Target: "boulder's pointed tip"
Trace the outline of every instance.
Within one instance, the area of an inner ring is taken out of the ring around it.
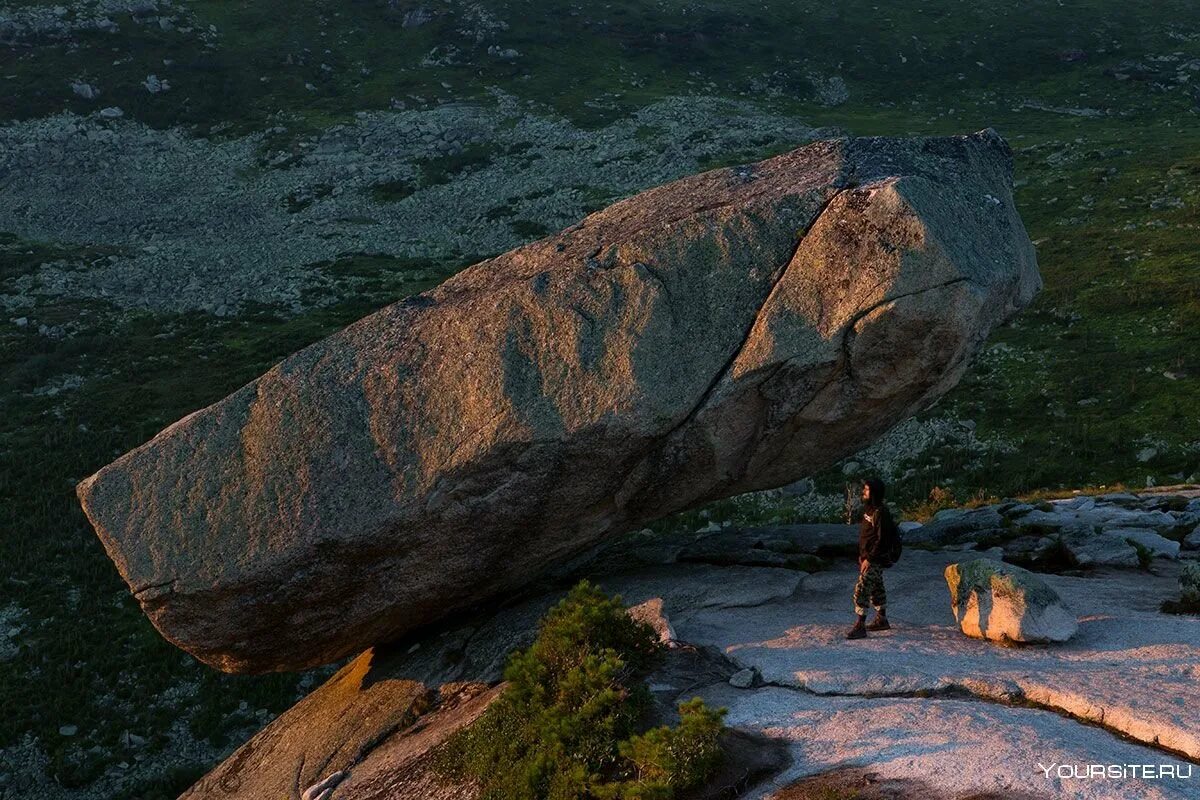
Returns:
[[[86,513],[98,473],[95,473],[82,479],[75,484],[74,489],[76,497]]]
[[[74,489],[77,500],[87,519],[103,542],[105,540],[105,529],[96,513],[98,508],[102,507],[103,503],[98,497],[104,482],[106,467],[78,481],[75,485]]]

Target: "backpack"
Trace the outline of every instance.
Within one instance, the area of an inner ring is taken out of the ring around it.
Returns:
[[[887,567],[895,565],[900,559],[903,547],[902,535],[894,519],[889,511],[884,510],[881,514],[880,527],[880,538],[885,562],[882,566]]]

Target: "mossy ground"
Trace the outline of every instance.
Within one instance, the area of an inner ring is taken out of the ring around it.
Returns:
[[[1200,214],[1200,131],[1191,86],[1173,83],[1176,67],[1200,55],[1200,9],[1190,2],[1162,2],[1151,15],[1136,4],[1102,0],[1066,4],[921,2],[899,4],[793,2],[660,4],[632,0],[571,7],[530,0],[487,5],[509,28],[491,36],[521,55],[505,60],[462,31],[463,5],[424,2],[436,15],[421,27],[402,27],[415,2],[197,2],[189,3],[199,25],[218,27],[214,44],[121,17],[119,34],[88,33],[68,43],[0,44],[0,121],[34,118],[68,109],[83,114],[111,104],[153,127],[188,126],[198,135],[229,136],[280,126],[263,146],[272,149],[366,109],[415,108],[454,98],[488,103],[493,86],[588,127],[602,125],[664,95],[730,95],[856,134],[955,133],[995,126],[1016,149],[1017,203],[1037,247],[1046,290],[1016,323],[995,332],[988,352],[935,412],[975,420],[979,437],[1011,440],[1013,451],[976,457],[951,448],[927,455],[891,495],[899,506],[925,501],[934,487],[951,486],[954,499],[1052,492],[1068,486],[1167,483],[1200,470],[1200,253],[1195,243]],[[32,732],[47,750],[56,781],[84,787],[113,764],[168,747],[163,731],[183,717],[195,736],[223,747],[291,704],[304,687],[297,676],[227,677],[205,669],[162,640],[137,609],[77,507],[72,484],[182,415],[215,401],[296,349],[411,291],[424,288],[444,271],[410,281],[413,265],[373,256],[351,256],[326,266],[363,283],[358,298],[293,316],[262,307],[233,318],[131,313],[92,303],[44,297],[5,316],[0,332],[0,605],[25,611],[14,658],[0,663],[0,749]],[[67,247],[6,237],[0,243],[0,291],[8,293],[41,262],[63,258],[82,264],[111,254],[102,247]],[[794,518],[790,507],[725,501],[705,510],[708,519],[749,522]],[[126,797],[174,797],[200,769],[185,765],[125,791]],[[476,150],[421,166],[424,181],[448,180],[488,153]],[[821,105],[809,76],[842,76],[851,96],[836,108]],[[1148,63],[1163,77],[1121,80],[1105,72],[1128,58]],[[83,375],[82,388],[53,395],[36,392],[60,375]],[[454,65],[419,66],[435,45],[460,50]],[[760,144],[748,143],[712,165],[764,157]],[[103,92],[96,102],[73,95],[68,84],[81,77]],[[846,478],[835,469],[816,477],[819,491],[839,492]],[[149,73],[171,81],[171,91],[151,95],[141,84]],[[699,511],[663,523],[664,527],[703,524]],[[407,187],[378,186],[378,200],[400,199]],[[121,742],[125,730],[149,739],[140,749]],[[505,220],[533,237],[537,220]],[[70,336],[42,335],[39,325],[68,328]],[[1135,456],[1149,442],[1157,452],[1145,462]],[[79,727],[72,738],[58,734],[63,724]],[[606,188],[588,187],[602,205]]]

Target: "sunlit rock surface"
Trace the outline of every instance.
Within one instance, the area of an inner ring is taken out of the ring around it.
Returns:
[[[854,452],[952,387],[991,328],[1028,304],[1040,285],[1032,246],[1012,203],[1010,149],[994,132],[948,138],[827,140],[761,162],[688,177],[622,201],[553,236],[468,268],[431,291],[386,308],[293,355],[233,395],[176,423],[79,485],[79,496],[105,547],[146,612],[165,637],[207,663],[229,672],[288,669],[329,662],[505,593],[612,534],[714,498],[785,484]]]

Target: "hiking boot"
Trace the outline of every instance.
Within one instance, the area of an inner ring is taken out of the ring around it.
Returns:
[[[881,631],[891,629],[885,612],[881,611],[876,611],[874,617],[870,623],[866,625],[866,630],[871,631]]]
[[[865,623],[865,617],[859,617],[852,628],[847,632],[846,637],[848,639],[859,639],[867,637],[867,629]]]

